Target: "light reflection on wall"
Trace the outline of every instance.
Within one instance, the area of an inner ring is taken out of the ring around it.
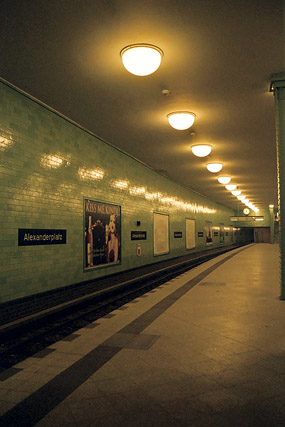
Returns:
[[[117,180],[116,180],[111,183],[111,186],[117,189],[124,190],[126,190],[127,189],[129,184],[128,181],[124,180],[119,180],[121,179]]]
[[[146,189],[143,187],[138,187],[134,186],[129,189],[130,194],[133,195],[144,195],[146,193]]]
[[[147,192],[146,190],[145,194],[145,198],[148,200],[159,200],[161,197],[162,196],[161,193],[157,192],[156,194],[156,192],[150,193],[152,192]]]
[[[128,187],[128,181],[119,179],[112,182],[112,186],[121,190],[128,190],[132,196],[139,196],[144,198],[150,201],[155,201],[169,206],[173,206],[179,209],[181,209],[195,213],[203,213],[212,214],[216,212],[216,209],[211,209],[202,205],[195,203],[185,203],[184,201],[178,200],[174,197],[166,196],[161,193],[157,192],[150,192],[144,187],[136,186]]]
[[[64,159],[58,155],[46,154],[41,158],[41,159],[40,163],[43,168],[48,169],[56,169],[63,165],[64,161]]]
[[[9,138],[5,138],[7,137],[0,136],[0,150],[3,151],[4,151],[12,146],[14,143],[13,139],[11,137]]]
[[[78,174],[81,180],[100,180],[104,178],[105,172],[105,171],[99,168],[92,169],[88,169],[84,167],[83,167],[78,170]]]

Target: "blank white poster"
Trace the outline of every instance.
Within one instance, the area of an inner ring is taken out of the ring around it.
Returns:
[[[154,223],[153,221],[154,227],[154,255],[160,255],[165,254],[169,252],[169,216],[164,214],[154,213]]]

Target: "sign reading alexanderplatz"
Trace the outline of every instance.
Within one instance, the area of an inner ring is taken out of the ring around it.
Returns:
[[[52,229],[18,229],[18,246],[44,245],[66,244],[66,230]]]

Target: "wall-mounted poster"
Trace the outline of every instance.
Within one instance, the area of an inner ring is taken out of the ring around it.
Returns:
[[[220,243],[224,243],[224,224],[220,224]]]
[[[190,249],[195,248],[195,220],[186,218],[186,249]]]
[[[206,222],[205,226],[206,240],[206,245],[211,245],[213,241],[213,240],[212,223],[207,221]]]
[[[95,200],[85,199],[84,202],[84,209],[85,219],[84,224],[85,228],[84,237],[85,248],[84,263],[84,268],[87,270],[97,267],[102,266],[112,265],[120,263],[121,259],[120,243],[121,239],[121,207],[113,204],[101,202]]]
[[[160,255],[169,253],[169,216],[165,214],[155,213],[154,214],[153,222],[154,232],[154,255]]]

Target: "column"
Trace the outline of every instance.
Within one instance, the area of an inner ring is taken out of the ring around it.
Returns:
[[[273,244],[274,242],[274,223],[275,219],[274,210],[274,205],[269,205],[270,222],[270,243]]]
[[[278,74],[271,75],[271,82],[270,91],[274,92],[276,115],[276,136],[277,158],[277,170],[278,192],[278,206],[280,218],[279,224],[280,230],[279,234],[280,238],[280,252],[281,274],[281,299],[285,301],[285,73]]]

